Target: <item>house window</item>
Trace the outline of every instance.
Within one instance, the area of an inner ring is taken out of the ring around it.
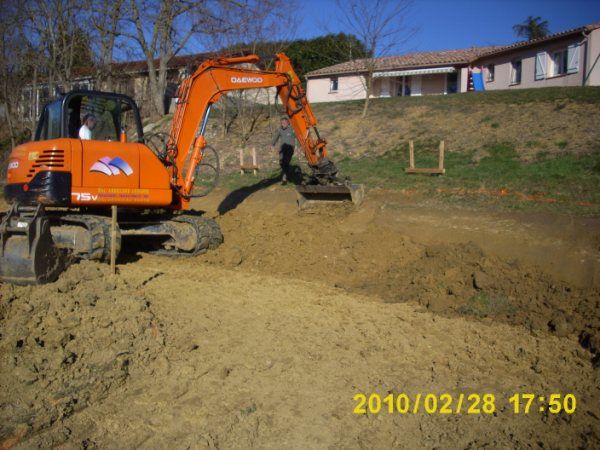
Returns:
[[[578,72],[579,66],[579,48],[580,48],[579,44],[573,44],[568,47],[567,52],[567,73],[569,74]]]
[[[554,52],[552,56],[553,68],[552,75],[555,76],[562,75],[567,73],[568,59],[568,53],[566,49],[560,51]]]
[[[495,65],[488,65],[487,68],[487,81],[490,82],[494,81],[495,75]]]
[[[540,52],[536,54],[535,67],[534,80],[542,80],[546,78],[547,68],[547,52]]]
[[[514,60],[516,61],[512,61],[511,66],[511,79],[510,77],[511,82],[510,84],[512,85],[521,83],[522,67],[522,61],[520,60]]]
[[[330,78],[330,92],[333,93],[338,91],[338,77],[332,77],[334,78]]]

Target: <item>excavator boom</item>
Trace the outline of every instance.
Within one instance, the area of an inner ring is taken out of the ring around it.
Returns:
[[[258,56],[252,55],[242,57],[213,59],[205,62],[189,77],[181,83],[178,93],[178,102],[167,145],[167,158],[173,166],[172,178],[173,186],[179,195],[182,207],[186,207],[192,192],[196,168],[202,159],[203,150],[206,144],[205,133],[206,125],[211,107],[224,94],[230,91],[239,90],[275,87],[308,164],[312,171],[312,182],[308,187],[298,186],[299,205],[318,200],[321,194],[328,200],[350,200],[359,204],[364,196],[362,187],[337,178],[337,169],[334,163],[328,159],[327,142],[320,135],[317,128],[317,121],[309,104],[299,78],[294,70],[288,57],[282,53],[277,53],[275,60],[275,68],[271,71],[261,70],[239,66],[245,64],[256,64],[259,60]],[[189,154],[189,162],[185,166]]]

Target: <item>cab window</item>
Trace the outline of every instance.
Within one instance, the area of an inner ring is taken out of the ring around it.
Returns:
[[[36,133],[36,140],[44,140],[60,138],[61,136],[61,101],[57,101],[47,105],[44,109],[38,129]]]
[[[69,102],[67,116],[69,137],[79,138],[81,127],[85,125],[84,121],[91,116],[93,119],[90,127],[91,137],[92,140],[110,141],[118,141],[120,137],[120,133],[122,129],[126,132],[129,143],[139,141],[135,111],[132,105],[126,100],[114,97],[106,97],[91,95],[73,96]]]
[[[90,128],[92,140],[115,141],[119,140],[119,134],[120,130],[119,125],[119,101],[114,99],[94,96],[82,96],[81,101],[79,114],[82,125],[86,117],[94,117],[94,126]]]

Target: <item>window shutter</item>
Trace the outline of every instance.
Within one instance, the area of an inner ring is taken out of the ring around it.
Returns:
[[[547,56],[547,52],[541,52],[536,54],[535,75],[535,80],[541,80],[546,78]]]
[[[568,62],[567,73],[574,73],[578,72],[579,66],[579,45],[575,44],[568,47],[568,56],[567,60]]]

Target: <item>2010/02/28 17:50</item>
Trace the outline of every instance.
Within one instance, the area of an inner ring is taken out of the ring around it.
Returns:
[[[391,393],[383,397],[377,394],[366,395],[359,392],[352,398],[357,402],[353,411],[356,414],[376,414],[383,412],[405,414],[417,414],[421,412],[428,414],[492,414],[497,411],[495,394],[483,394],[473,393],[453,395],[446,393],[437,395],[430,393],[424,395],[420,393],[414,395],[414,398],[405,393],[395,394]],[[567,414],[574,414],[576,407],[576,398],[574,394],[551,394],[547,397],[528,393],[515,393],[508,400],[514,414],[527,414],[534,412],[557,414],[563,412]]]

